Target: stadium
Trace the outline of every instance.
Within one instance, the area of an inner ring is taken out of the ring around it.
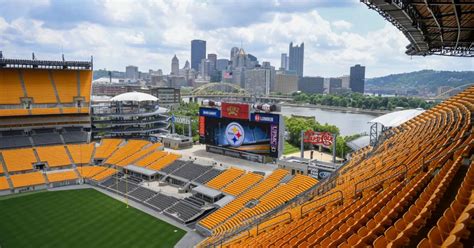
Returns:
[[[163,132],[168,128],[166,110],[156,107],[154,97],[138,94],[118,96],[106,105],[95,108],[91,101],[93,61],[54,61],[9,59],[1,57],[0,62],[0,247],[368,247],[468,247],[474,245],[474,177],[473,136],[474,85],[396,127],[385,129],[376,145],[363,147],[351,155],[351,159],[325,179],[318,180],[312,177],[279,169],[267,172],[245,170],[238,166],[223,166],[208,164],[164,149],[163,144],[154,139],[143,138],[156,131]],[[404,33],[410,42],[407,55],[427,55],[472,56],[473,46],[472,23],[472,5],[453,0],[456,14],[428,16],[431,5],[401,1],[364,1],[366,5],[380,13]],[[243,105],[227,104],[248,127],[237,127],[243,132],[250,129],[252,121],[268,123],[252,131],[272,142],[272,131],[284,127],[276,115],[247,109],[243,118],[235,111]],[[225,114],[224,105],[204,109],[212,126],[226,120],[212,119]],[[458,32],[445,34],[442,26],[457,23]],[[434,1],[438,12],[448,11],[445,2]],[[258,146],[259,153],[267,153],[273,146]],[[280,144],[275,144],[274,155],[278,158]],[[95,125],[101,125],[102,129],[94,135]],[[413,13],[424,16],[413,21]],[[93,109],[97,111],[99,119],[93,119]],[[467,22],[455,22],[462,15]],[[203,126],[201,135],[205,138],[207,129]]]

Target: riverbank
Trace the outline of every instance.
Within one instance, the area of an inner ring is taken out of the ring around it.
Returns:
[[[393,111],[385,110],[374,110],[357,108],[347,107],[332,106],[322,105],[307,104],[287,103],[283,103],[280,105],[290,107],[300,107],[311,108],[327,110],[332,111],[336,111],[348,113],[366,114],[371,115],[378,116],[386,114],[391,112]]]

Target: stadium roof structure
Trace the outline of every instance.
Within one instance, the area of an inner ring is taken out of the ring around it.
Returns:
[[[386,127],[396,127],[417,116],[425,111],[426,110],[420,109],[407,109],[409,110],[404,110],[392,112],[378,117],[368,122],[371,123],[377,123],[381,124]]]
[[[92,69],[93,64],[92,61],[60,61],[40,60],[32,59],[34,60],[18,59],[11,59],[5,58],[0,54],[0,68],[22,68],[55,69],[79,69],[88,70]]]
[[[367,136],[362,136],[354,140],[350,141],[346,143],[348,147],[349,146],[353,151],[361,150],[360,149],[370,144],[370,136],[366,135]]]
[[[110,99],[110,101],[132,101],[136,102],[149,101],[158,101],[158,98],[149,94],[144,93],[140,92],[128,92],[116,96]]]
[[[410,43],[407,47],[406,55],[440,55],[451,56],[474,57],[474,2],[471,0],[359,0],[376,11],[387,20],[400,30],[406,36]]]

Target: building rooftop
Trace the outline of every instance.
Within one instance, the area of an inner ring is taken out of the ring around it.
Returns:
[[[149,94],[138,92],[128,92],[116,96],[110,99],[110,101],[133,101],[137,102],[146,101],[158,101],[158,98]]]

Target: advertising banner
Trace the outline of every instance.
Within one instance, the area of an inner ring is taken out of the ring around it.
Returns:
[[[206,117],[204,116],[199,116],[199,135],[202,137],[206,136],[205,135],[205,125]]]
[[[202,116],[217,118],[220,118],[221,116],[221,111],[219,109],[209,108],[205,108],[201,107],[199,110],[199,115]]]
[[[276,114],[258,113],[252,113],[250,119],[252,121],[264,123],[279,123],[279,118],[280,116]]]
[[[309,130],[304,133],[304,137],[303,139],[305,143],[310,143],[314,145],[321,145],[327,148],[331,147],[334,141],[334,138],[332,134],[328,132],[317,132],[310,130]]]
[[[240,119],[249,120],[249,117],[250,107],[248,104],[232,103],[222,103],[221,106],[221,114],[223,118]]]

